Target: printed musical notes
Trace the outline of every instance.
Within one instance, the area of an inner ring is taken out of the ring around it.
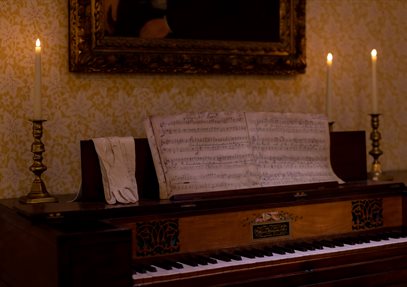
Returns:
[[[271,186],[297,184],[331,181],[340,181],[335,177],[330,164],[329,141],[329,133],[327,119],[323,115],[279,113],[248,113],[246,115],[249,133],[251,137],[251,144],[259,173],[261,186]]]
[[[159,181],[161,198],[168,198],[176,194],[196,193],[280,185],[330,181],[338,180],[331,170],[329,158],[329,139],[328,124],[326,118],[320,115],[267,113],[221,112],[213,113],[187,113],[173,116],[151,117],[146,120],[146,131]]]

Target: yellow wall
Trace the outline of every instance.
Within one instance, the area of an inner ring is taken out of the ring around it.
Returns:
[[[334,55],[334,80],[333,115],[335,122],[335,130],[365,130],[370,132],[371,88],[370,49],[378,49],[378,82],[380,111],[383,115],[380,128],[383,138],[381,146],[385,153],[381,158],[385,170],[396,169],[407,169],[407,83],[404,79],[407,73],[407,0],[307,0],[307,73],[295,77],[279,78],[268,76],[159,76],[135,75],[73,74],[68,72],[68,0],[0,0],[0,197],[5,198],[23,195],[29,190],[33,176],[28,169],[32,162],[30,147],[32,140],[29,118],[31,113],[30,97],[34,81],[34,42],[37,37],[42,38],[42,46],[44,115],[47,120],[43,140],[46,147],[44,162],[48,167],[44,177],[49,191],[56,194],[76,191],[80,183],[80,169],[79,140],[88,138],[115,135],[140,137],[144,136],[142,121],[145,114],[163,114],[189,111],[228,110],[296,112],[323,113],[325,109],[325,56],[330,50]],[[369,168],[371,159],[369,155],[368,160]],[[367,146],[370,151],[370,141]]]

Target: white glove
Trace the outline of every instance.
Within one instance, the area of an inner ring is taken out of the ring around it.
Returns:
[[[138,196],[137,185],[135,177],[135,154],[134,139],[130,137],[121,138],[117,137],[111,137],[107,138],[99,138],[93,139],[100,163],[106,203],[113,204],[117,202],[124,203],[133,203],[138,201]]]

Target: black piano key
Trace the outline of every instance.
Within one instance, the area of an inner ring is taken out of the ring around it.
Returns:
[[[355,244],[353,245],[358,244],[359,244],[363,243],[362,239],[358,237],[354,237],[349,240],[351,241]]]
[[[145,269],[144,266],[140,265],[136,265],[134,266],[133,267],[133,271],[136,273],[146,273],[147,271],[146,267]]]
[[[263,257],[265,256],[264,252],[260,249],[254,248],[250,248],[250,252],[251,252],[257,257]]]
[[[242,260],[241,255],[237,254],[234,252],[229,252],[227,253],[229,257],[233,260],[237,261],[241,261]]]
[[[295,253],[295,249],[291,248],[292,247],[281,246],[279,247],[287,253]]]
[[[156,272],[157,270],[154,266],[146,264],[136,264],[133,266],[133,270],[136,272],[141,273],[152,272]]]
[[[203,259],[206,260],[207,263],[214,264],[218,263],[218,261],[215,261],[217,260],[213,258],[208,256],[202,256]]]
[[[324,246],[317,241],[312,241],[314,242],[305,242],[303,243],[307,246],[309,246],[309,250],[314,250],[318,249],[319,250],[323,249]]]
[[[282,255],[286,253],[286,252],[280,249],[275,246],[266,246],[262,248],[265,250],[273,254],[278,254]]]
[[[276,246],[275,246],[271,248],[272,251],[277,254],[283,255],[287,253],[286,250],[280,247]]]
[[[172,269],[172,267],[166,264],[160,263],[154,263],[154,266],[161,268],[161,269],[170,270]]]
[[[133,268],[133,273],[138,273],[143,274],[147,272],[147,270],[142,268],[136,267],[137,268]]]
[[[407,232],[402,230],[400,231],[395,231],[395,233],[398,233],[400,237],[400,238],[404,238],[407,237]]]
[[[371,241],[373,241],[378,242],[382,240],[380,236],[378,235],[373,235],[370,237]]]
[[[378,235],[378,238],[382,240],[389,240],[390,237],[387,235],[383,233],[382,233]]]
[[[300,244],[296,243],[297,244],[290,244],[284,247],[292,248],[290,249],[301,251],[307,251],[307,248],[304,246]]]
[[[180,269],[184,268],[184,267],[180,262],[174,261],[169,261],[169,263],[173,268]]]
[[[319,241],[314,241],[310,244],[312,244],[312,247],[313,245],[315,249],[323,249],[324,247],[324,245]]]
[[[319,243],[317,244],[320,244],[325,247],[332,248],[334,248],[338,245],[334,245],[336,244],[330,240],[321,240],[317,242]],[[342,245],[343,247],[343,244]]]
[[[317,249],[317,247],[310,243],[306,242],[301,242],[297,244],[300,246],[305,250],[303,251],[308,251]]]
[[[157,272],[157,270],[154,266],[150,265],[147,265],[146,268],[147,271],[152,272]]]
[[[166,270],[170,270],[173,269],[174,266],[169,261],[165,260],[163,260],[153,263],[153,265]]]
[[[308,250],[312,250],[321,249],[316,247],[318,246],[314,246],[312,243],[308,242],[302,242],[301,244],[305,246]]]
[[[356,244],[354,239],[349,237],[346,237],[338,239],[345,244],[350,245],[354,245]]]
[[[226,262],[230,262],[232,259],[227,253],[223,252],[219,252],[219,253],[212,254],[209,256],[218,260]]]
[[[224,256],[225,256],[231,259],[231,260],[235,260],[239,261],[242,260],[241,256],[237,254],[233,251],[226,251],[228,252],[224,251],[226,252],[222,252]]]
[[[230,259],[238,261],[242,260],[242,257],[241,256],[236,254],[233,252],[225,252],[225,253]]]
[[[359,242],[362,243],[368,243],[372,240],[370,240],[369,237],[365,236],[360,236],[362,237],[358,237]]]
[[[402,238],[402,234],[399,232],[394,231],[392,232],[388,232],[387,234],[390,238],[397,239]]]
[[[200,265],[215,264],[217,263],[217,260],[208,256],[201,255],[197,255],[198,259],[200,260],[199,263]]]
[[[190,256],[186,257],[185,257],[178,259],[180,260],[177,260],[183,264],[190,266],[195,267],[199,265],[196,259],[195,261],[194,258]]]
[[[261,247],[261,251],[262,251],[264,255],[269,256],[273,256],[273,253],[271,249],[267,247],[263,247],[262,249]]]
[[[236,255],[241,256],[248,258],[251,258],[252,259],[256,257],[255,254],[251,253],[249,250],[245,249],[238,249],[240,250],[236,250],[235,253]]]
[[[354,244],[355,245],[364,243],[362,239],[357,237],[356,237],[352,239],[352,241]]]
[[[369,243],[371,241],[369,237],[370,236],[364,235],[360,236],[358,236],[357,239],[357,241],[359,244],[364,243]]]
[[[217,260],[216,259],[209,256],[197,254],[193,254],[195,255],[191,255],[191,259],[195,262],[199,264],[197,265],[201,265],[216,264],[217,262]]]
[[[282,255],[288,253],[293,253],[295,252],[291,249],[286,248],[279,246],[272,246],[270,249],[273,253]]]
[[[344,243],[339,239],[334,239],[330,241],[336,246],[340,246],[340,247],[344,246]]]

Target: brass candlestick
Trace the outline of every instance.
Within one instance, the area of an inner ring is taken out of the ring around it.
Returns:
[[[20,202],[25,203],[36,203],[57,202],[57,199],[49,194],[43,181],[41,177],[42,173],[46,171],[47,167],[42,163],[43,158],[42,154],[46,151],[44,145],[41,140],[43,132],[43,123],[46,120],[31,120],[32,124],[34,141],[31,146],[31,150],[33,154],[33,163],[30,167],[30,170],[34,173],[35,177],[33,183],[32,181],[31,190],[27,195],[20,198]]]
[[[369,153],[373,158],[373,162],[371,167],[371,171],[369,173],[369,179],[374,181],[378,181],[391,180],[391,178],[385,175],[382,170],[381,164],[378,158],[384,153],[380,148],[381,135],[379,131],[379,118],[380,114],[370,114],[371,118],[371,123],[372,131],[370,134],[370,138],[372,142],[372,150],[369,151]]]

